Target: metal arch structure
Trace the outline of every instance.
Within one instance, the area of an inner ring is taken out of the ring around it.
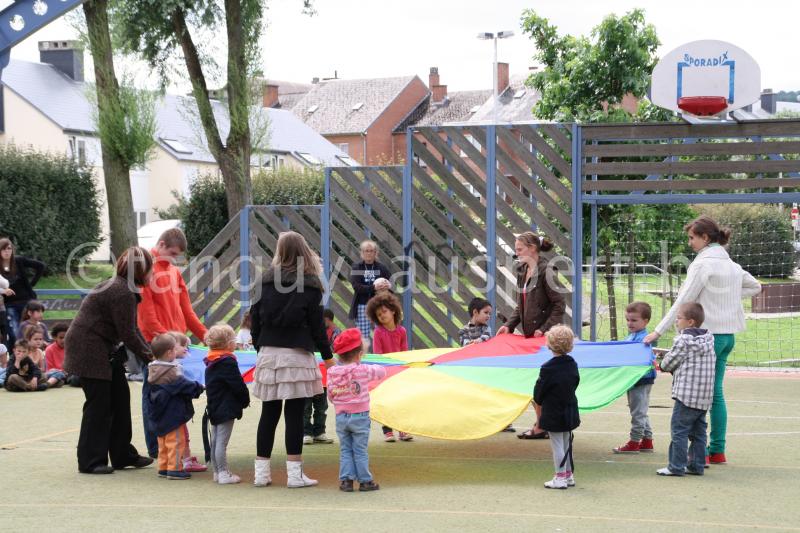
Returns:
[[[37,31],[88,0],[17,0],[0,11],[0,80],[2,76],[2,71],[9,63],[11,48]]]

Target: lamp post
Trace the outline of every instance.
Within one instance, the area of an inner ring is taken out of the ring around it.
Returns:
[[[508,30],[507,30],[494,33],[488,32],[479,33],[477,37],[481,40],[493,40],[494,44],[493,78],[493,104],[492,115],[493,123],[497,125],[498,91],[498,84],[497,67],[498,63],[497,58],[497,40],[512,37],[515,32]]]

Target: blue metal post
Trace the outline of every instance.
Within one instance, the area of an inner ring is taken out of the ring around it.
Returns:
[[[496,146],[497,142],[496,125],[488,125],[486,132],[487,145],[486,150],[486,238],[487,264],[486,268],[487,276],[487,290],[488,300],[492,307],[492,315],[490,324],[494,327],[497,322],[496,289],[496,257],[497,239],[496,232],[497,210],[496,206],[497,196],[496,173],[497,166],[496,161]]]
[[[240,212],[240,230],[239,234],[240,242],[240,316],[250,307],[249,296],[250,274],[250,259],[249,222],[249,214],[251,206],[245,206]]]
[[[598,232],[597,223],[598,209],[596,204],[591,204],[591,272],[591,295],[590,328],[590,339],[592,342],[596,341],[597,333],[597,261],[598,250],[597,242]],[[596,182],[598,177],[595,173],[591,179]],[[593,157],[591,162],[596,163],[599,158]],[[592,143],[597,145],[597,140]],[[592,194],[596,194],[595,190]]]
[[[582,212],[583,203],[582,198],[582,163],[582,129],[577,123],[572,125],[572,207],[572,259],[574,267],[572,305],[572,327],[576,336],[582,339],[582,245],[583,235]]]
[[[326,292],[325,294],[326,304],[330,289],[328,282],[330,278],[331,267],[330,263],[331,259],[330,227],[331,221],[331,168],[326,167],[324,177],[324,202],[322,206],[320,222],[320,251],[322,260],[324,277],[324,281]]]
[[[412,223],[413,209],[413,178],[412,174],[413,154],[412,140],[413,132],[409,126],[406,133],[406,159],[403,171],[402,194],[402,231],[403,249],[406,262],[406,285],[402,296],[404,320],[404,326],[406,330],[409,349],[413,349],[413,338],[412,334],[413,322],[412,316],[413,306],[413,291],[415,287],[413,239],[413,227]]]

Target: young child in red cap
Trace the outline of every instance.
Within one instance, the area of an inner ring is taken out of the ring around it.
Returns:
[[[360,362],[364,351],[364,342],[360,332],[356,327],[345,330],[335,338],[333,348],[338,357],[339,363],[328,369],[328,382],[327,393],[330,400],[334,405],[336,414],[336,430],[340,445],[340,491],[353,492],[353,480],[359,480],[359,491],[373,491],[379,489],[379,484],[375,482],[369,469],[368,444],[370,431],[369,392],[369,382],[385,378],[386,372],[383,367],[371,364],[367,365]]]

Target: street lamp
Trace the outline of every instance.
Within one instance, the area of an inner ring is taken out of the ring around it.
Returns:
[[[478,39],[483,40],[494,40],[494,46],[493,77],[493,113],[492,111],[493,122],[497,125],[498,91],[497,67],[498,63],[497,58],[497,40],[512,37],[515,32],[507,30],[495,33],[483,32],[478,34]]]

